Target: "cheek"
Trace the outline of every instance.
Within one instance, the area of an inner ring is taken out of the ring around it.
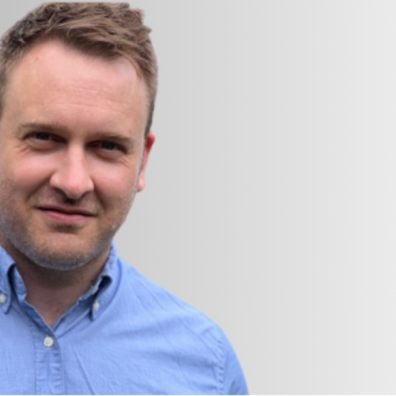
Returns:
[[[10,158],[6,164],[5,160],[0,162],[0,175],[1,181],[13,187],[15,193],[32,190],[38,188],[49,179],[53,168],[51,160],[46,161],[42,159],[41,160],[30,158],[19,158],[17,161]]]
[[[116,211],[118,206],[123,206],[123,209],[132,202],[137,190],[138,174],[136,167],[127,167],[119,166],[121,167],[114,166],[116,167],[107,167],[107,169],[96,170],[93,177],[96,193],[106,202],[108,206],[112,206]]]
[[[98,200],[103,211],[102,223],[102,227],[110,229],[114,232],[118,229],[125,220],[131,208],[136,192],[136,184],[133,177],[130,177],[130,174],[122,173],[113,173],[113,177],[111,179],[108,174],[102,178],[97,177],[94,181],[95,187],[95,197]]]

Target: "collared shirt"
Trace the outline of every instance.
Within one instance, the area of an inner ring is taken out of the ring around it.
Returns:
[[[161,288],[150,282],[118,257],[113,247],[102,274],[91,288],[51,328],[46,324],[38,312],[27,302],[25,286],[12,258],[0,246],[0,394],[17,394],[234,394],[247,393],[247,387],[237,359],[228,341],[218,326],[191,307]]]

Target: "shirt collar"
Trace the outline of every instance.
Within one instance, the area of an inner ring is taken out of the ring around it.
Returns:
[[[78,299],[81,300],[91,300],[91,318],[95,319],[111,301],[117,288],[118,281],[120,276],[118,264],[118,255],[114,244],[112,244],[110,252],[104,267],[101,273],[95,282],[87,292]],[[13,276],[17,283],[22,283],[19,288],[21,292],[24,290],[23,282],[16,268],[14,259],[10,256],[4,248],[0,246],[0,308],[6,313],[9,309],[11,304],[12,294],[11,277]]]
[[[80,299],[86,300],[90,298],[90,316],[92,320],[95,320],[105,309],[109,304],[118,288],[118,284],[120,273],[118,262],[119,258],[115,247],[113,243],[105,265],[100,275],[92,286]]]
[[[9,309],[11,302],[12,291],[10,281],[10,276],[11,269],[15,266],[15,262],[12,257],[8,254],[6,250],[0,246],[0,299],[1,307],[6,313]]]

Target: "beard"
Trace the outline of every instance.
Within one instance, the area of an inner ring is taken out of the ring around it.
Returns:
[[[59,236],[59,246],[56,241],[56,236],[51,237],[51,240],[33,236],[25,226],[21,222],[5,213],[0,210],[0,215],[1,243],[11,256],[15,256],[20,257],[41,267],[52,270],[61,271],[70,271],[84,266],[93,261],[103,254],[104,251],[109,250],[111,242],[116,230],[112,230],[102,235],[94,241],[87,242],[83,240],[78,241],[79,237],[72,232],[71,227],[65,226],[57,227],[56,231]]]
[[[22,259],[43,268],[59,271],[71,271],[85,266],[109,251],[114,235],[125,219],[133,200],[124,201],[118,208],[111,222],[103,223],[99,206],[95,201],[89,201],[74,203],[54,192],[49,191],[38,194],[38,200],[29,206],[33,208],[43,203],[60,203],[71,206],[89,208],[90,212],[95,212],[96,216],[88,219],[87,230],[74,225],[62,224],[46,224],[38,211],[33,209],[29,217],[25,211],[16,204],[17,199],[12,203],[0,206],[0,243],[15,260]],[[92,220],[95,224],[89,224]]]

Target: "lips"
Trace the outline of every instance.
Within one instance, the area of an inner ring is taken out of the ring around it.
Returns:
[[[57,224],[72,226],[81,226],[83,225],[92,218],[95,217],[95,212],[84,208],[80,208],[70,207],[55,205],[47,205],[43,206],[40,206],[37,208],[44,217],[46,221],[52,224],[54,223]]]
[[[95,215],[93,211],[82,208],[78,208],[70,207],[55,205],[50,205],[46,206],[39,206],[38,209],[47,212],[57,212],[57,213],[71,216],[75,215],[82,216],[86,216],[90,217],[95,216]]]

